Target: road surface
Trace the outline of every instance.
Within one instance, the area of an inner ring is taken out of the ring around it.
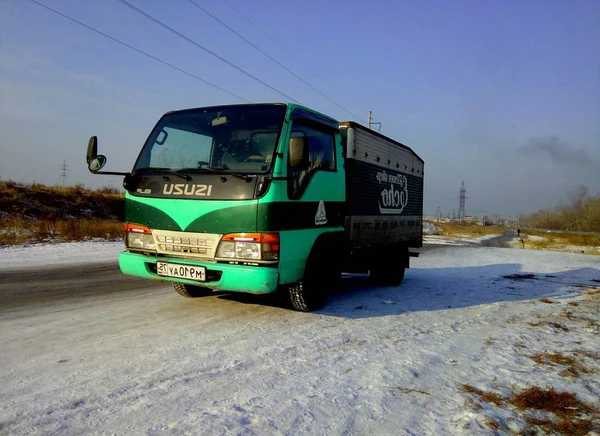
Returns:
[[[505,233],[496,237],[481,241],[481,245],[488,247],[507,248],[511,248],[510,242],[514,240],[517,236],[516,231],[511,230],[507,230]]]
[[[107,263],[85,264],[29,269],[21,268],[10,271],[0,271],[0,310],[26,305],[35,305],[39,303],[49,303],[56,304],[66,299],[82,298],[114,293],[120,293],[138,290],[144,288],[151,289],[165,284],[144,280],[121,274],[116,261],[106,262]]]

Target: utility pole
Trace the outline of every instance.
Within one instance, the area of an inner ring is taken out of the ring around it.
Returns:
[[[62,189],[66,188],[65,187],[65,182],[67,175],[67,169],[66,162],[67,161],[63,160],[62,170],[61,174],[62,182]]]
[[[381,122],[377,122],[373,121],[372,115],[372,111],[369,111],[368,120],[368,128],[371,129],[372,129],[372,125],[379,125],[379,127],[378,131],[382,130],[381,129]]]

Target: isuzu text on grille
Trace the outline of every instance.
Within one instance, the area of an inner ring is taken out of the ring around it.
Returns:
[[[206,196],[210,196],[212,189],[212,185],[198,184],[165,184],[163,190],[163,194],[168,195],[185,195]]]

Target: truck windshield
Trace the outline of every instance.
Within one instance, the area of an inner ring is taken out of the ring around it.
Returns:
[[[170,113],[163,116],[152,132],[141,151],[134,167],[134,171],[176,171],[187,172],[217,171],[247,174],[263,173],[270,171],[286,110],[285,105],[240,105],[194,109]]]

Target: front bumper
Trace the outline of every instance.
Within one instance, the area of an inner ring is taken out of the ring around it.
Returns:
[[[274,292],[277,288],[279,280],[278,268],[272,267],[264,267],[202,262],[183,259],[167,258],[160,258],[124,251],[119,254],[119,267],[124,274],[155,280],[184,283],[217,290],[258,294]],[[207,281],[203,282],[178,278],[165,277],[156,274],[156,264],[157,260],[185,265],[204,266],[206,269]]]

